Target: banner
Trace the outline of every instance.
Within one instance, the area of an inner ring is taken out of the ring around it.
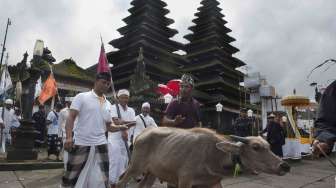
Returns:
[[[51,73],[48,78],[45,82],[41,93],[38,99],[38,100],[40,104],[44,104],[47,100],[56,95],[57,91],[57,87],[56,80],[54,78],[53,74]]]
[[[0,95],[4,94],[5,92],[6,91],[12,88],[13,87],[9,72],[8,73],[8,69],[6,65],[2,72],[0,86]]]
[[[99,59],[97,70],[97,73],[100,73],[105,72],[110,73],[110,67],[109,69],[108,61],[106,56],[104,47],[103,42],[101,45],[101,49]]]

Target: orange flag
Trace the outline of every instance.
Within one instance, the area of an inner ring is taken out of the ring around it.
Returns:
[[[56,79],[55,81],[53,74],[51,73],[48,78],[45,82],[43,86],[43,88],[39,97],[38,100],[40,104],[44,104],[47,100],[56,95],[57,91]]]

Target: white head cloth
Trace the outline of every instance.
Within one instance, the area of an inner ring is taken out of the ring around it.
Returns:
[[[122,95],[127,95],[129,98],[130,94],[129,91],[126,89],[120,89],[117,94],[117,97],[120,97]]]
[[[148,102],[144,102],[142,105],[142,108],[146,107],[150,108],[150,104]]]
[[[6,99],[5,102],[5,104],[13,105],[13,100],[11,99]]]

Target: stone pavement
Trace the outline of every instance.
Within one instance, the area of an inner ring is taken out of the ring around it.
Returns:
[[[303,160],[295,162],[290,162],[292,169],[290,173],[284,176],[276,176],[264,174],[257,175],[242,175],[236,178],[230,177],[225,177],[222,182],[223,188],[335,188],[335,182],[336,170],[326,159],[322,159],[318,160]],[[0,172],[0,188],[40,188],[44,187],[47,188],[58,188],[63,171],[60,168],[55,170],[47,170],[25,171],[6,171]],[[161,184],[157,181],[154,188],[166,188],[165,184]],[[135,188],[136,186],[133,182],[128,188]],[[335,155],[331,159],[336,160]]]

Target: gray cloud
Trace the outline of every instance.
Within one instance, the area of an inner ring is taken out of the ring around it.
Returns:
[[[252,71],[261,71],[276,88],[281,95],[289,94],[295,87],[299,93],[312,96],[312,89],[308,85],[311,80],[326,84],[327,80],[334,78],[336,66],[325,73],[315,73],[309,82],[305,80],[306,76],[313,67],[328,58],[335,58],[336,40],[336,26],[335,17],[336,3],[332,0],[316,0],[312,1],[300,0],[284,0],[280,1],[258,0],[220,0],[222,12],[228,22],[227,26],[234,31],[230,35],[238,40],[232,44],[241,50],[235,56],[246,62]],[[0,39],[2,43],[7,17],[11,18],[13,22],[8,34],[7,47],[11,57],[9,62],[13,64],[21,60],[23,53],[27,50],[31,54],[35,39],[42,39],[51,50],[58,61],[71,57],[82,67],[87,67],[97,62],[100,46],[99,34],[103,36],[105,43],[120,36],[116,30],[126,24],[121,20],[129,15],[127,9],[131,7],[130,0],[102,0],[98,1],[62,0],[55,1],[49,0],[34,0],[30,1],[20,0],[2,0],[0,8]],[[201,0],[185,0],[181,1],[173,0],[164,0],[168,5],[170,12],[167,16],[174,19],[175,23],[170,26],[181,32],[173,38],[185,43],[183,36],[191,31],[187,29],[191,24]],[[107,51],[111,50],[112,46],[106,45]]]

